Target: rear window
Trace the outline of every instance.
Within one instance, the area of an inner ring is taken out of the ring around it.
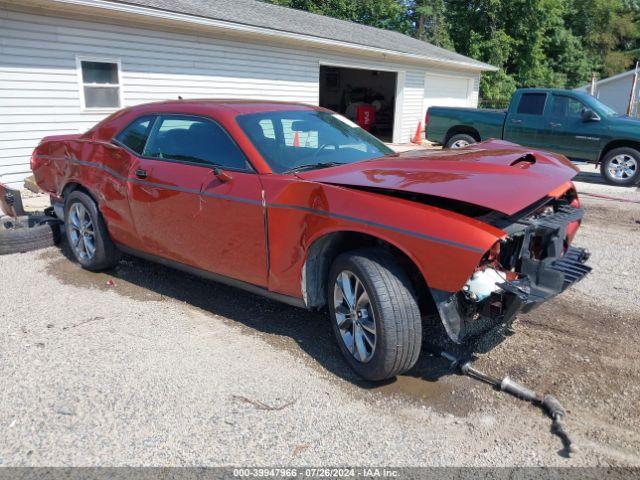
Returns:
[[[116,138],[117,141],[139,155],[142,155],[144,149],[155,118],[155,116],[146,116],[137,119],[124,129]]]
[[[543,114],[545,104],[547,95],[546,93],[526,93],[522,95],[518,108],[517,112],[518,114],[541,115]]]

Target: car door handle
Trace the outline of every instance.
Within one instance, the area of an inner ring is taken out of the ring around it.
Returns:
[[[550,122],[549,125],[552,128],[560,127],[563,125],[560,123]]]
[[[522,120],[520,119],[511,119],[511,123],[514,124],[521,124],[522,122]]]
[[[147,178],[147,171],[143,169],[137,169],[135,173],[135,174],[138,178],[143,179]]]

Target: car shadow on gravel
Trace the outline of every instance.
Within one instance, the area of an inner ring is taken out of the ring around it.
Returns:
[[[416,398],[446,397],[455,386],[452,381],[445,385],[433,385],[445,378],[456,376],[449,363],[437,354],[443,349],[465,358],[471,358],[477,353],[488,351],[505,338],[505,334],[492,331],[489,335],[484,335],[470,347],[462,348],[449,341],[438,317],[425,317],[423,321],[425,330],[430,332],[423,345],[423,353],[414,368],[401,378],[382,382],[368,382],[356,375],[345,363],[337,346],[326,311],[311,312],[275,301],[132,256],[125,256],[115,268],[102,273],[96,273],[83,270],[73,256],[64,238],[59,248],[64,257],[50,264],[46,271],[63,282],[81,287],[112,291],[137,300],[158,301],[173,299],[217,316],[251,334],[259,334],[261,338],[274,347],[299,355],[301,350],[310,357],[312,367],[327,371],[336,376],[361,388],[392,394],[402,394]]]

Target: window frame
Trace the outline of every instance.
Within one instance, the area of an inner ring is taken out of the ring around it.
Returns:
[[[127,145],[118,139],[118,138],[134,124],[140,120],[147,117],[152,118],[152,122],[150,124],[148,128],[150,130],[143,147],[143,153],[147,143],[150,135],[159,117],[158,114],[144,114],[136,117],[117,133],[112,137],[111,142],[112,143],[126,150],[130,153],[140,158],[143,156],[132,149]]]
[[[557,98],[566,98],[577,102],[582,105],[583,109],[582,112],[586,109],[591,109],[588,105],[579,99],[573,96],[565,94],[558,94],[554,93],[552,96],[552,108]],[[580,119],[581,121],[581,116],[577,117],[567,116],[562,116],[554,115],[551,113],[548,115],[555,118],[576,119]]]
[[[171,112],[145,112],[137,116],[129,122],[112,137],[110,142],[124,149],[131,154],[141,159],[181,164],[185,165],[201,167],[212,169],[216,167],[229,171],[244,173],[257,173],[249,157],[223,125],[215,119],[206,115]],[[164,117],[176,117],[191,118],[210,121],[220,128],[244,157],[248,168],[242,169],[220,165],[212,163],[198,162],[166,158],[161,158],[145,156],[137,153],[121,142],[116,138],[134,123],[142,118],[150,116],[155,116],[153,123],[150,127],[151,131],[145,143],[145,150],[151,134],[155,132],[156,124]]]
[[[123,106],[123,100],[124,96],[123,92],[122,69],[121,59],[117,58],[84,56],[76,56],[76,66],[80,97],[81,111],[93,113],[111,113],[120,110]],[[82,62],[91,62],[113,64],[117,65],[117,74],[118,106],[112,107],[87,107],[85,95],[85,86],[102,87],[108,87],[115,88],[115,84],[85,84],[83,77]]]
[[[548,106],[549,102],[550,95],[546,92],[538,92],[532,91],[534,92],[523,92],[519,98],[518,105],[516,109],[515,115],[525,115],[537,117],[541,117],[545,115],[545,112]],[[529,95],[544,95],[545,99],[543,104],[541,113],[528,113],[520,112],[520,107],[525,96]]]

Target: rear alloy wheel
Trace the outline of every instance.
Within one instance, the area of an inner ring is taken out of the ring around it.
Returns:
[[[347,362],[359,375],[368,380],[377,381],[392,378],[409,370],[416,362],[420,353],[422,338],[422,327],[420,313],[412,286],[406,274],[390,253],[380,249],[365,249],[344,253],[337,258],[331,268],[328,287],[328,302],[333,329],[340,349]]]
[[[466,134],[456,134],[449,139],[446,144],[445,148],[454,149],[464,148],[469,145],[476,143],[476,139],[470,135]]]
[[[614,185],[629,186],[634,185],[640,181],[640,152],[631,148],[624,147],[609,151],[601,163],[601,173],[607,182]]]
[[[71,249],[78,262],[86,269],[96,271],[110,268],[116,265],[120,258],[120,254],[109,236],[106,226],[94,200],[88,195],[81,191],[74,191],[67,198],[65,204],[65,228],[68,242]]]

